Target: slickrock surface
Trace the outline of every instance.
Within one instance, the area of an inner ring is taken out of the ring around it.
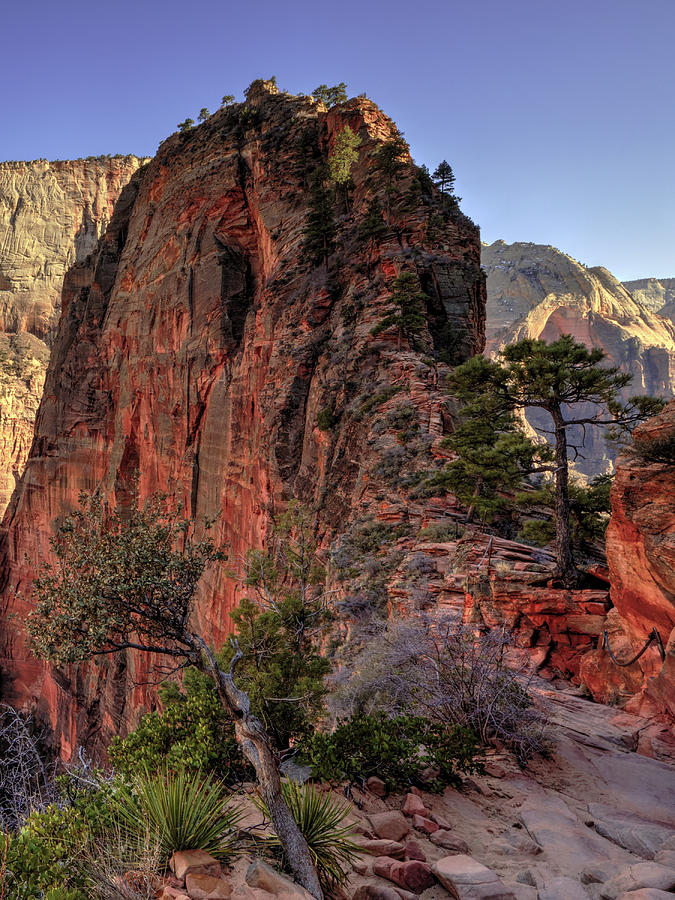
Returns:
[[[529,337],[553,341],[566,332],[589,347],[602,347],[610,362],[633,375],[633,380],[623,395],[646,394],[671,398],[675,392],[675,327],[670,319],[656,314],[667,301],[664,287],[664,302],[657,311],[658,302],[640,303],[641,293],[633,294],[603,267],[588,268],[553,247],[527,243],[507,244],[502,240],[482,248],[482,265],[486,269],[488,294],[486,336],[486,353],[494,356],[503,345]],[[590,429],[587,437],[583,460],[577,460],[578,469],[588,475],[606,471],[614,455],[613,448],[608,447],[597,429]],[[539,423],[538,419],[530,417],[531,424]]]
[[[611,584],[611,596],[615,609],[611,641],[619,660],[630,659],[643,645],[653,628],[658,628],[667,658],[662,662],[656,646],[652,645],[637,663],[619,672],[628,679],[638,677],[640,687],[644,687],[644,707],[675,714],[675,466],[624,456],[618,461],[616,477],[611,491],[612,513],[607,535],[607,552]],[[668,441],[675,447],[675,402],[671,402],[660,415],[641,426],[636,434],[637,444]],[[606,661],[592,674],[601,683],[605,677]],[[628,691],[634,694],[634,685],[628,683]]]
[[[197,129],[169,138],[122,192],[105,235],[92,259],[69,270],[63,293],[64,314],[56,337],[30,459],[5,517],[2,567],[3,607],[18,618],[2,622],[3,697],[19,704],[36,704],[53,727],[65,757],[82,740],[103,746],[112,733],[132,724],[149,702],[149,660],[134,656],[70,671],[54,671],[29,657],[21,630],[35,565],[47,557],[51,520],[72,508],[80,490],[90,491],[103,484],[111,499],[127,499],[137,469],[142,497],[165,488],[184,500],[190,516],[217,518],[216,539],[228,543],[235,555],[261,545],[273,514],[293,495],[321,507],[319,533],[325,545],[371,515],[406,532],[411,552],[418,529],[454,508],[450,498],[410,506],[402,474],[434,464],[433,448],[443,436],[446,399],[442,390],[442,368],[429,359],[444,350],[458,361],[483,349],[485,295],[477,228],[457,210],[438,225],[439,197],[407,162],[398,185],[387,234],[372,246],[357,231],[374,191],[386,207],[385,191],[375,172],[375,152],[395,131],[393,123],[365,98],[328,110],[310,99],[279,94],[272,84],[255,83],[246,103],[218,112]],[[326,159],[337,133],[348,123],[361,139],[349,209],[339,222],[338,249],[327,266],[311,263],[302,243],[309,212],[311,174]],[[428,296],[427,325],[415,350],[393,332],[370,334],[387,310],[393,280],[404,269],[415,269]],[[205,576],[196,615],[202,634],[219,644],[230,629],[228,613],[237,602],[234,585],[222,572]],[[325,432],[317,427],[317,413],[330,406],[335,424]],[[412,408],[414,440],[398,438]]]
[[[112,215],[114,205],[122,189],[143,162],[134,155],[51,162],[45,160],[0,163],[0,514],[4,511],[26,460],[32,439],[35,417],[42,393],[47,362],[60,312],[60,300],[64,274],[74,263],[84,260],[95,248]]]
[[[624,286],[636,300],[641,305],[666,318],[675,319],[675,278],[647,278],[623,282]]]

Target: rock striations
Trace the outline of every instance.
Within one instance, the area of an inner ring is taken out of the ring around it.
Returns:
[[[0,163],[0,514],[4,511],[17,479],[23,469],[30,448],[36,411],[41,397],[49,351],[59,318],[61,289],[65,272],[74,263],[84,260],[95,248],[112,215],[114,205],[122,189],[143,162],[133,155],[52,162],[45,161]]]
[[[661,284],[663,302],[642,302],[645,294],[632,294],[603,267],[588,268],[553,247],[527,243],[507,244],[502,240],[482,249],[482,263],[487,273],[488,302],[487,307],[486,352],[494,356],[503,345],[528,337],[553,341],[565,332],[589,346],[602,348],[611,363],[632,374],[633,380],[624,395],[645,394],[670,398],[675,392],[675,328],[671,320],[655,313],[668,301],[665,284]],[[599,433],[587,433],[583,460],[578,461],[579,470],[590,475],[606,470],[613,459],[613,453]]]
[[[3,620],[2,661],[4,697],[17,704],[36,705],[52,726],[67,756],[77,741],[102,742],[134,721],[149,698],[149,660],[134,656],[71,670],[53,670],[31,658],[19,624],[26,613],[35,565],[49,556],[50,521],[74,507],[79,491],[103,486],[112,498],[125,501],[139,471],[141,496],[166,488],[183,500],[191,516],[217,517],[216,536],[237,554],[262,543],[271,518],[291,495],[317,505],[324,547],[361,517],[376,513],[398,521],[409,516],[401,488],[387,479],[442,438],[445,403],[434,355],[460,360],[483,349],[485,292],[477,228],[456,209],[442,213],[441,199],[410,160],[406,160],[392,196],[377,171],[377,150],[397,129],[370,100],[358,98],[329,111],[309,98],[279,94],[272,83],[254,82],[244,104],[218,112],[200,127],[165,140],[154,160],[132,177],[93,256],[70,269],[64,282],[63,309],[26,469],[5,516],[2,555]],[[336,199],[337,247],[326,263],[311,261],[303,243],[311,205],[311,179],[346,124],[361,138],[349,199]],[[403,269],[416,272],[427,295],[426,324],[414,350],[394,333],[371,334],[387,310],[393,280]],[[236,602],[235,587],[222,572],[205,576],[195,613],[206,637],[217,645],[230,629],[228,614]],[[367,240],[361,226],[374,192],[388,211],[385,235]],[[396,418],[402,405],[417,418],[418,442],[402,447]],[[317,428],[318,412],[330,409],[330,428]]]

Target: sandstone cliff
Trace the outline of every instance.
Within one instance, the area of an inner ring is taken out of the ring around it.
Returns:
[[[589,269],[555,248],[529,243],[508,244],[498,241],[482,249],[482,264],[487,273],[488,302],[487,307],[486,352],[492,356],[505,344],[528,337],[553,341],[565,332],[590,347],[602,347],[611,363],[632,374],[633,380],[624,395],[639,394],[672,397],[675,392],[675,328],[672,322],[652,312],[653,304],[642,304],[603,267]],[[591,476],[611,467],[614,454],[596,429],[587,433],[583,460],[578,461],[579,470]]]
[[[619,458],[611,495],[612,515],[607,534],[607,553],[614,609],[608,623],[612,648],[621,661],[628,660],[641,649],[653,628],[658,630],[666,651],[665,661],[661,660],[656,644],[652,644],[638,663],[626,668],[616,668],[604,653],[590,655],[583,668],[582,676],[598,687],[600,696],[606,699],[614,688],[637,695],[631,706],[636,709],[657,710],[675,716],[675,466],[672,461],[675,444],[675,402],[671,402],[662,413],[636,429],[636,447],[651,448],[658,442],[664,447],[668,463],[633,454]]]
[[[649,278],[623,282],[623,286],[627,289],[639,304],[664,317],[675,320],[675,278]]]
[[[412,505],[406,483],[414,483],[414,472],[438,463],[447,407],[436,357],[462,359],[483,349],[485,292],[477,228],[457,210],[445,210],[438,194],[408,160],[390,202],[376,170],[376,151],[396,128],[368,99],[357,99],[328,111],[308,98],[279,94],[271,83],[254,83],[244,104],[217,113],[197,129],[169,138],[122,192],[106,232],[90,261],[75,265],[65,278],[62,316],[51,359],[30,458],[5,517],[2,570],[4,625],[2,644],[3,696],[18,704],[36,705],[50,722],[66,756],[77,740],[96,744],[133,722],[149,699],[149,660],[135,656],[67,671],[49,669],[30,657],[19,625],[27,610],[34,565],[47,557],[51,520],[72,508],[79,491],[104,487],[111,497],[124,501],[139,470],[141,496],[165,488],[183,499],[191,516],[218,517],[216,536],[238,553],[262,543],[271,518],[291,495],[317,505],[324,547],[376,516],[414,537],[430,517],[452,514],[451,498]],[[361,138],[349,204],[337,203],[338,244],[327,265],[310,261],[302,243],[310,208],[310,179],[347,123]],[[415,350],[390,332],[371,334],[387,310],[393,278],[404,269],[416,272],[427,295],[426,326]],[[234,584],[219,570],[204,578],[196,615],[204,634],[217,645],[230,628],[228,613],[236,602]],[[386,234],[375,241],[364,240],[359,228],[374,193],[391,209]],[[317,428],[317,413],[329,407],[334,425],[325,431]]]
[[[0,163],[0,514],[4,511],[26,459],[31,444],[35,414],[41,397],[49,351],[60,313],[60,297],[64,274],[73,263],[83,260],[94,250],[111,217],[113,208],[121,190],[142,161],[133,156],[111,158],[101,157],[84,160],[51,162],[45,160]]]

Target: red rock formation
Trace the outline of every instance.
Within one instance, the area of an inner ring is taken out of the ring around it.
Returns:
[[[150,660],[134,655],[69,670],[54,670],[32,659],[19,626],[29,607],[30,585],[37,564],[47,558],[51,520],[72,508],[80,490],[90,491],[102,484],[112,499],[127,499],[135,471],[139,471],[141,496],[165,488],[184,500],[191,516],[219,516],[216,535],[237,554],[262,543],[272,515],[292,495],[317,503],[325,542],[364,513],[395,509],[398,517],[408,518],[406,493],[400,486],[382,491],[386,472],[377,465],[384,461],[411,467],[442,434],[445,404],[437,368],[427,357],[446,346],[460,359],[483,349],[484,289],[477,228],[457,211],[429,230],[429,217],[439,209],[438,198],[408,161],[397,187],[388,234],[373,248],[359,236],[358,227],[374,191],[384,191],[375,169],[375,152],[394,132],[394,125],[366,98],[327,111],[309,98],[279,94],[270,83],[253,83],[245,105],[222,110],[196,129],[168,138],[150,164],[130,181],[93,259],[69,272],[63,292],[63,315],[52,355],[30,459],[4,520],[2,671],[4,697],[19,705],[36,705],[50,722],[67,757],[78,740],[101,746],[113,732],[133,724],[153,694],[147,685]],[[326,266],[312,264],[303,248],[311,172],[325,159],[338,132],[348,124],[362,138],[349,207],[339,218],[338,249]],[[398,346],[396,334],[370,334],[386,310],[393,278],[403,269],[415,269],[430,299],[421,352]],[[217,645],[230,629],[228,613],[236,602],[235,587],[220,569],[204,576],[195,615],[202,632]],[[413,404],[425,442],[413,450],[401,446],[382,416],[405,401]],[[319,410],[330,405],[337,424],[327,433],[315,427]]]
[[[633,689],[642,691],[633,706],[662,711],[675,715],[675,467],[630,456],[620,458],[611,495],[612,513],[607,535],[607,552],[611,584],[611,596],[616,612],[612,622],[611,643],[619,660],[628,659],[643,646],[652,629],[656,626],[666,649],[666,660],[662,663],[656,647],[652,645],[638,663],[617,672],[615,666],[605,658],[592,674],[602,693],[602,681],[625,677]],[[675,446],[675,402],[671,402],[661,414],[641,426],[636,432],[636,446],[648,446],[653,442],[670,440]]]

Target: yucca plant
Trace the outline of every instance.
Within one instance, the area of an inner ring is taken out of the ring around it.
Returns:
[[[141,841],[147,840],[148,832],[156,841],[160,849],[162,861],[166,861],[175,850],[202,849],[218,859],[224,860],[236,854],[237,826],[242,817],[242,811],[232,804],[223,783],[210,775],[182,770],[175,772],[165,770],[156,774],[144,773],[115,795],[114,804],[119,821],[131,836],[135,836]]]
[[[355,834],[352,828],[344,823],[351,810],[351,805],[340,801],[331,795],[321,793],[310,783],[301,784],[287,779],[282,784],[284,798],[307,843],[324,891],[329,893],[346,882],[350,863],[364,852],[352,839]],[[281,846],[277,835],[271,835],[263,840],[267,845],[277,851]],[[269,815],[263,800],[258,796],[254,801],[256,805],[265,815]]]

